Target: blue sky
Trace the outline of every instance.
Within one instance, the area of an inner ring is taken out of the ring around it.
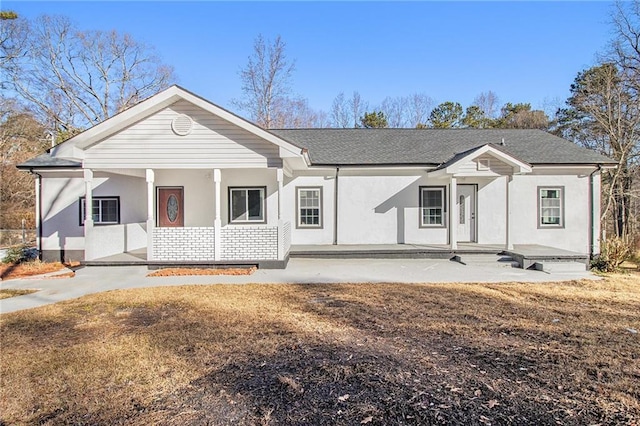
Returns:
[[[604,50],[612,35],[609,20],[612,3],[606,2],[246,2],[213,2],[127,1],[105,2],[72,1],[68,2],[39,2],[2,0],[0,7],[30,18],[44,13],[67,15],[83,29],[117,30],[130,33],[135,39],[154,45],[163,61],[174,66],[180,85],[224,107],[230,107],[230,99],[241,96],[238,70],[246,63],[254,38],[260,33],[271,40],[279,33],[286,43],[289,57],[297,61],[293,84],[295,92],[307,98],[312,108],[328,110],[334,97],[342,91],[348,94],[356,89],[373,107],[387,96],[402,96],[417,92],[427,93],[437,102],[456,101],[467,107],[479,93],[490,90],[498,95],[500,102],[529,102],[536,108],[547,108],[567,98],[570,85],[578,72],[594,64],[596,54]]]

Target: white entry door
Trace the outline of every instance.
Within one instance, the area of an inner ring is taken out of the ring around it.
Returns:
[[[456,204],[458,208],[458,212],[457,237],[457,242],[475,242],[476,228],[476,185],[457,185],[457,200]]]

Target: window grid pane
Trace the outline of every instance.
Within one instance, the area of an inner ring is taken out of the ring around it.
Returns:
[[[422,189],[422,196],[421,204],[422,210],[422,225],[426,226],[431,225],[443,225],[444,214],[444,190],[439,188],[437,189]]]
[[[298,189],[298,226],[319,227],[321,226],[320,215],[321,208],[320,203],[320,189]]]
[[[94,224],[115,224],[119,223],[119,200],[116,198],[92,198],[92,209],[91,213]],[[80,224],[83,225],[85,220],[86,201],[86,197],[80,197]]]
[[[540,224],[545,225],[562,226],[562,189],[546,189],[540,189]]]

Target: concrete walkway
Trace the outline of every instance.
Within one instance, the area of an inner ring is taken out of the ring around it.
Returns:
[[[501,264],[497,262],[465,265],[447,260],[431,259],[290,259],[288,267],[283,270],[258,270],[254,274],[245,276],[200,276],[146,277],[149,272],[145,266],[87,267],[77,270],[74,278],[36,279],[19,279],[0,282],[0,289],[39,289],[35,293],[0,300],[0,313],[6,313],[45,305],[76,298],[89,294],[112,290],[164,286],[187,285],[266,283],[385,283],[492,282],[543,282],[598,278],[587,272],[561,273],[549,273],[512,268],[510,264]]]

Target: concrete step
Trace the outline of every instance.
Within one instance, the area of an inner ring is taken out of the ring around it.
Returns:
[[[546,272],[553,273],[581,272],[585,272],[587,269],[587,265],[583,263],[574,261],[538,261],[529,269],[534,269]]]
[[[481,266],[512,267],[519,267],[518,262],[508,255],[494,254],[460,254],[451,259],[465,265]]]

